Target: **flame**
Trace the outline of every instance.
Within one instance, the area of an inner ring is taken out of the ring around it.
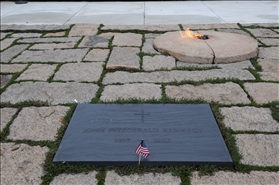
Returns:
[[[182,38],[193,38],[191,39],[196,38],[200,38],[204,36],[201,34],[195,33],[188,28],[185,30],[185,32],[180,31],[180,34]]]

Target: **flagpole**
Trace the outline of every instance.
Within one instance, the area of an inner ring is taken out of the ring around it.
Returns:
[[[139,158],[138,165],[140,165],[141,157],[140,153],[139,155]]]

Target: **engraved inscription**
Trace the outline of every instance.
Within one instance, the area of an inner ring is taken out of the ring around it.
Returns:
[[[147,115],[151,115],[148,113],[144,113],[144,110],[142,108],[142,113],[140,114],[134,114],[137,115],[141,115],[142,121],[143,123],[144,121],[144,116]]]
[[[106,129],[104,128],[85,128],[83,132],[81,133],[101,133],[105,132]]]
[[[155,138],[154,141],[156,143],[171,143],[172,142],[170,138]]]
[[[132,139],[128,138],[116,138],[115,141],[117,143],[127,143]]]
[[[165,128],[164,127],[163,132],[168,133],[202,133],[202,129],[196,128],[189,128],[185,129],[181,128]]]

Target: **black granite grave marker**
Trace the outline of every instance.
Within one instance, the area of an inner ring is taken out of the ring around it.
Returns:
[[[209,105],[207,104],[79,104],[76,109],[54,158],[52,162],[87,163],[99,166],[114,165],[112,166],[138,165],[138,154],[134,153],[136,148],[143,138],[150,153],[149,158],[141,158],[141,166],[148,166],[192,165],[211,164],[221,166],[233,166],[232,160],[223,139]]]

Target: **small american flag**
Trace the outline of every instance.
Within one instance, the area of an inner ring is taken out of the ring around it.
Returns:
[[[148,157],[150,153],[149,152],[146,145],[145,144],[144,140],[141,141],[141,142],[137,147],[135,151],[136,153],[141,155],[145,157],[146,159]]]

